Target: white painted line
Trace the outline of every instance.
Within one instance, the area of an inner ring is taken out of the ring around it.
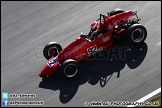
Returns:
[[[161,41],[156,44],[157,46],[161,45]]]
[[[142,98],[136,101],[137,102],[143,102],[147,100],[161,92],[161,86],[160,88],[156,90]],[[135,105],[128,105],[130,106],[126,106],[129,107],[135,107]]]

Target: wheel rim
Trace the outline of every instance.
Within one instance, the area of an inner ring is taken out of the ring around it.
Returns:
[[[74,64],[70,64],[66,66],[64,72],[67,77],[73,77],[77,74],[78,70],[77,66]]]
[[[51,47],[48,51],[48,55],[49,57],[56,56],[57,52],[57,48],[55,47]]]
[[[131,37],[134,42],[141,42],[144,38],[145,34],[143,30],[139,28],[137,29],[135,29],[132,33]]]

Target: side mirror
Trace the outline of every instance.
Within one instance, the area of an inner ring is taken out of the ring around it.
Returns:
[[[137,13],[137,11],[136,10],[132,10],[132,12],[135,16]]]
[[[109,14],[111,13],[107,12],[108,17],[111,15]]]

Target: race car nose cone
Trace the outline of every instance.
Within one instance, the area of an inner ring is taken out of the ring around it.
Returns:
[[[50,75],[55,73],[58,72],[58,66],[59,62],[56,63],[52,66],[50,67],[48,63],[47,63],[41,71],[39,75],[41,77]]]
[[[44,76],[42,70],[39,75],[41,77],[45,76],[45,74]]]
[[[42,70],[41,71],[39,75],[41,77],[48,75],[48,73],[50,69],[47,64],[46,64]]]
[[[42,77],[41,73],[43,72],[40,72],[39,76]]]

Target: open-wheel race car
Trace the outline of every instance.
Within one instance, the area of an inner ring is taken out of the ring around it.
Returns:
[[[137,45],[138,45],[144,42],[147,36],[147,31],[145,27],[143,25],[139,24],[139,20],[140,20],[137,15],[137,11],[133,10],[125,11],[121,9],[117,8],[109,12],[105,15],[100,14],[99,20],[98,18],[96,21],[100,22],[102,33],[98,38],[89,38],[92,37],[92,30],[86,35],[81,34],[73,41],[68,44],[65,48],[62,48],[61,45],[56,42],[51,42],[46,45],[43,50],[43,54],[44,56],[48,61],[44,67],[39,75],[41,77],[48,76],[58,72],[64,75],[65,77],[70,78],[75,77],[78,73],[80,69],[79,64],[79,62],[90,57],[91,56],[112,46],[117,43],[122,41],[122,39],[127,38],[132,44]]]

